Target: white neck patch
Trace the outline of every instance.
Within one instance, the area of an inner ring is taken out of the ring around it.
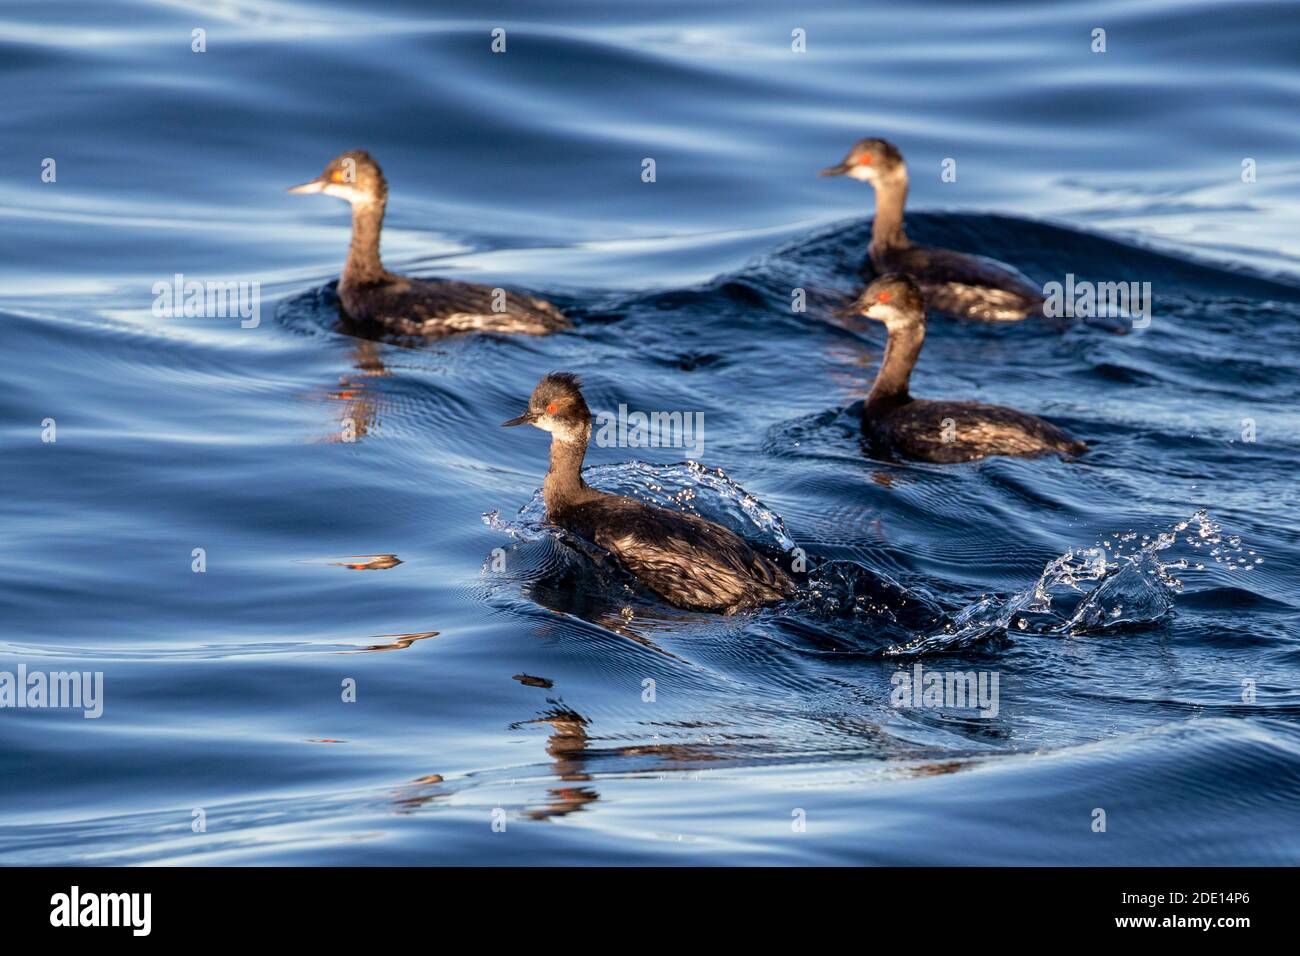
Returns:
[[[889,329],[915,324],[916,320],[914,316],[904,312],[892,303],[877,303],[872,305],[868,311],[868,317],[883,322]]]
[[[556,440],[573,444],[580,444],[586,442],[589,437],[589,426],[585,427],[547,415],[533,423],[538,428],[551,433]]]

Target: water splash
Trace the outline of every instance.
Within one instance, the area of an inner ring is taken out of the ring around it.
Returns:
[[[719,468],[708,468],[694,461],[663,465],[633,461],[615,464],[591,466],[583,470],[584,480],[598,489],[639,499],[661,507],[692,513],[731,528],[752,541],[785,552],[796,548],[780,516],[730,478]],[[555,529],[546,523],[542,493],[539,488],[531,500],[522,507],[514,519],[503,519],[498,511],[485,513],[482,520],[490,527],[519,540],[535,540],[543,536],[555,534]]]
[[[1166,532],[1153,535],[1132,532],[1116,533],[1092,548],[1069,550],[1049,562],[1034,585],[1005,599],[989,595],[957,612],[941,630],[886,649],[886,655],[901,656],[955,652],[984,641],[1015,632],[1052,636],[1076,636],[1153,622],[1168,614],[1184,584],[1177,574],[1189,570],[1205,570],[1204,562],[1163,555],[1181,540],[1190,550],[1208,555],[1231,572],[1246,571],[1263,562],[1253,551],[1244,552],[1240,537],[1224,534],[1222,527],[1202,509]]]

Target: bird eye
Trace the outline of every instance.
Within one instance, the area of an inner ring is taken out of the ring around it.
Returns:
[[[880,292],[877,297],[877,301],[880,303],[885,303],[889,302],[891,298],[891,294],[888,292]]]
[[[330,178],[333,183],[343,183],[346,177],[344,171],[341,169],[337,169],[332,172]]]
[[[548,414],[555,414],[557,410],[557,405],[553,402],[547,405],[546,410]]]
[[[859,165],[872,165],[872,155],[868,153],[860,155],[856,163]]]

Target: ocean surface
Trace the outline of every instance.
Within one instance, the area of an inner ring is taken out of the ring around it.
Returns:
[[[0,708],[0,864],[1300,864],[1300,368],[1300,21],[1292,4],[1243,2],[939,3],[131,2],[22,0],[0,10],[0,673],[102,673],[101,716],[66,708]],[[865,184],[816,176],[864,135],[894,140],[911,164],[911,237],[1004,260],[1036,281],[1150,282],[1151,323],[1121,336],[1089,322],[986,327],[933,318],[913,394],[1004,403],[1052,419],[1092,445],[1084,457],[922,466],[868,458],[853,418],[883,351],[882,329],[832,316],[856,289],[874,204]],[[554,369],[580,373],[593,409],[702,414],[704,447],[592,447],[588,481],[724,521],[773,553],[802,549],[808,573],[795,600],[728,618],[667,608],[545,526],[539,502],[547,435],[498,427]],[[354,147],[372,151],[392,187],[383,250],[390,269],[516,287],[554,300],[576,320],[573,331],[544,338],[469,336],[422,343],[361,336],[341,326],[333,290],[349,237],[344,203],[283,192]],[[154,307],[175,280],[258,283],[255,317],[166,315]],[[899,690],[967,674],[995,695],[983,709]]]

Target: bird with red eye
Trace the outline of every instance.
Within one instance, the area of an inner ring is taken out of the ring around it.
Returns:
[[[864,139],[855,144],[840,163],[820,170],[821,176],[845,176],[873,183],[877,178],[889,175],[903,165],[901,155],[895,147],[886,141],[877,139]]]
[[[575,375],[554,371],[537,383],[524,413],[503,423],[506,427],[529,424],[551,433],[550,466],[542,485],[547,521],[607,553],[646,589],[676,607],[726,613],[779,601],[795,593],[795,582],[773,559],[731,529],[695,514],[652,505],[639,499],[603,492],[586,484],[581,468],[591,436],[591,414]]]
[[[890,272],[909,274],[918,282],[930,311],[962,319],[981,321],[1016,321],[1042,314],[1044,300],[1041,288],[1011,267],[988,258],[935,247],[916,245],[907,236],[904,227],[904,210],[909,184],[907,167],[898,148],[884,139],[870,138],[855,143],[840,163],[821,170],[822,176],[844,176],[870,184],[875,192],[876,204],[866,262],[861,271],[864,278]]]
[[[914,399],[910,393],[910,376],[920,353],[926,335],[925,301],[920,289],[910,276],[890,272],[875,279],[847,311],[883,323],[888,335],[882,362],[861,410],[861,428],[873,453],[886,457],[945,463],[969,461],[993,455],[1028,457],[1055,453],[1070,456],[1084,453],[1088,447],[1046,420],[1006,407],[967,401]]]
[[[380,256],[381,234],[388,196],[387,179],[375,158],[362,149],[339,154],[316,178],[289,188],[293,194],[322,194],[348,201],[352,210],[352,238],[336,290],[341,312],[351,322],[405,336],[437,337],[468,332],[542,335],[568,328],[571,323],[555,305],[526,293],[441,277],[415,278],[388,272]]]

